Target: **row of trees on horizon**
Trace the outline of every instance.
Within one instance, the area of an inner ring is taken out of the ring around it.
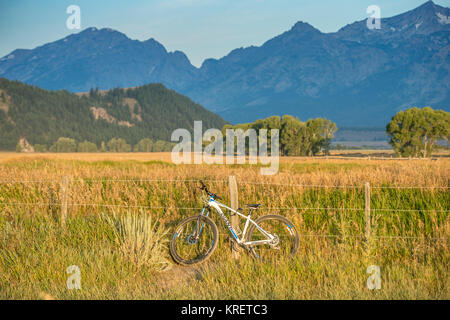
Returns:
[[[174,143],[160,140],[154,141],[148,138],[141,139],[137,144],[133,146],[129,144],[123,138],[113,138],[107,142],[102,142],[100,146],[97,146],[94,142],[86,141],[78,142],[74,139],[65,137],[61,137],[48,149],[46,145],[38,144],[31,146],[22,140],[17,144],[16,151],[19,152],[37,152],[42,153],[46,152],[63,153],[81,152],[85,153],[108,152],[168,152],[172,150]]]
[[[270,129],[279,129],[280,135],[280,147],[282,155],[291,156],[314,156],[321,152],[328,155],[331,145],[331,140],[337,130],[336,124],[326,119],[319,118],[310,120],[303,122],[292,116],[286,115],[282,117],[276,116],[258,120],[252,123],[242,124],[234,126],[226,124],[222,129],[223,133],[228,129],[241,129],[245,131],[248,129],[253,129],[258,133],[260,129],[268,129],[267,145],[270,152]],[[172,150],[175,143],[160,140],[154,141],[148,138],[141,139],[137,144],[132,147],[125,139],[119,138],[114,138],[106,143],[102,142],[100,146],[90,141],[83,141],[77,142],[74,138],[61,137],[50,146],[39,144],[32,146],[22,139],[17,143],[16,152],[84,152],[88,153],[101,152],[167,152]],[[248,151],[248,140],[244,142]],[[209,143],[204,142],[205,145]]]
[[[434,110],[430,107],[420,108],[415,107],[397,113],[386,127],[386,132],[390,139],[390,143],[397,155],[404,157],[429,157],[436,147],[438,142],[444,140],[448,142],[450,135],[450,113],[440,110]],[[314,156],[320,153],[327,155],[331,148],[331,142],[338,129],[335,123],[325,118],[310,119],[304,122],[297,118],[290,115],[274,116],[248,123],[235,125],[226,124],[222,129],[224,137],[227,129],[242,130],[254,129],[257,134],[260,129],[267,129],[268,134],[267,141],[268,148],[270,151],[270,129],[279,129],[280,153],[284,156]],[[61,137],[51,146],[36,144],[31,148],[20,140],[15,151],[20,152],[141,152],[170,152],[176,143],[160,140],[154,141],[148,138],[141,139],[134,147],[122,138],[114,138],[107,142],[102,142],[99,147],[95,143],[88,141],[77,142],[73,138]],[[249,141],[245,140],[246,151],[250,150]]]
[[[278,116],[274,116],[258,120],[252,123],[240,124],[234,126],[230,125],[225,125],[222,130],[225,135],[226,129],[241,129],[245,131],[249,129],[253,129],[258,133],[260,129],[268,129],[267,143],[269,151],[271,143],[270,129],[279,129],[279,135],[280,153],[284,156],[314,156],[320,153],[328,154],[331,147],[331,141],[338,129],[336,124],[328,119],[322,118],[311,119],[304,122],[297,118],[290,115],[285,115],[282,117]],[[245,148],[249,148],[248,142]]]

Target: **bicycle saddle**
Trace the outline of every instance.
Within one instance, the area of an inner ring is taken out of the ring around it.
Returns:
[[[245,206],[249,208],[256,209],[262,205],[263,204],[246,204]]]

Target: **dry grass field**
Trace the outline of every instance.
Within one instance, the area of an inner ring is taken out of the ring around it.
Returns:
[[[176,165],[171,163],[170,153],[150,154],[32,154],[0,153],[0,298],[15,299],[258,299],[449,299],[449,252],[448,245],[450,230],[449,159],[429,160],[380,160],[281,158],[278,175],[260,176],[260,165]],[[224,197],[225,204],[229,200],[228,178],[231,174],[237,177],[240,203],[264,203],[256,215],[274,213],[287,216],[295,223],[301,235],[300,248],[296,257],[273,264],[258,262],[243,254],[237,262],[231,259],[226,229],[218,217],[213,217],[220,229],[221,243],[209,261],[194,268],[175,267],[168,254],[167,240],[175,225],[183,218],[198,213],[201,206],[200,195],[195,188],[197,179],[204,179],[211,190]],[[371,214],[372,236],[365,240],[364,185],[367,181],[371,186]],[[72,265],[80,266],[82,290],[69,290],[66,285],[68,275],[65,270]],[[381,290],[367,289],[367,268],[375,264],[381,269]],[[63,176],[69,177],[66,226],[61,223],[62,199],[61,184]],[[135,220],[145,226],[144,231],[131,228]]]

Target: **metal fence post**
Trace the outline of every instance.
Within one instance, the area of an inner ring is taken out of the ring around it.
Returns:
[[[235,176],[229,176],[229,180],[230,202],[230,206],[233,210],[237,210],[239,206],[238,203],[238,196],[237,181]],[[231,244],[232,255],[234,259],[238,259],[239,257],[239,250],[234,241],[232,241]],[[231,218],[231,223],[232,227],[236,230],[239,230],[239,217],[236,215],[232,215]]]

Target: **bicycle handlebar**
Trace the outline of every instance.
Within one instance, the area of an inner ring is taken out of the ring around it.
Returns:
[[[213,193],[208,190],[206,186],[201,179],[200,181],[199,179],[199,183],[200,182],[202,186],[200,187],[199,188],[204,191],[211,197],[214,199],[222,200],[222,198],[218,196],[219,195]]]

